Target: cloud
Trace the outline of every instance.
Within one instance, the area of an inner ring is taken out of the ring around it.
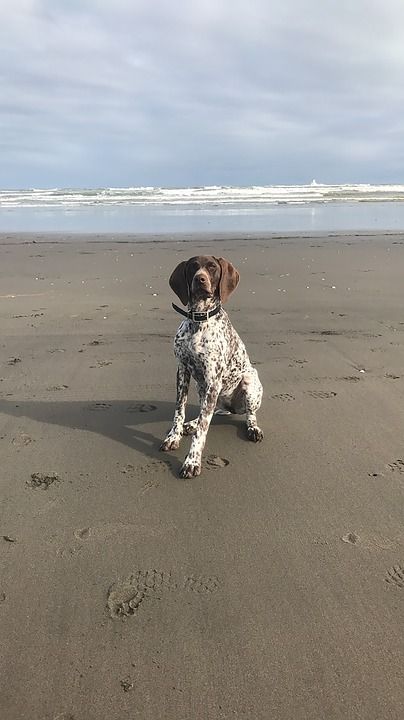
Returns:
[[[0,27],[0,183],[1,187],[36,185],[233,184],[303,182],[315,177],[324,181],[396,181],[401,179],[398,159],[404,154],[402,137],[404,48],[402,41],[404,6],[399,0],[332,1],[258,0],[206,0],[202,3],[131,0],[21,0],[18,4],[3,0]]]

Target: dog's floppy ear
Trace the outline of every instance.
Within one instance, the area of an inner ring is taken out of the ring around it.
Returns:
[[[234,291],[238,284],[240,278],[239,273],[230,262],[223,258],[216,258],[220,265],[221,269],[221,275],[219,287],[219,293],[221,302],[226,302],[231,293]]]
[[[169,279],[169,285],[185,306],[188,305],[189,299],[189,294],[186,273],[187,262],[183,261],[175,268],[171,275]]]

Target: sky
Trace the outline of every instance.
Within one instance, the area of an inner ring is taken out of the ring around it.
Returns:
[[[404,182],[404,0],[161,0],[0,0],[0,188],[170,186],[299,184],[303,183]]]

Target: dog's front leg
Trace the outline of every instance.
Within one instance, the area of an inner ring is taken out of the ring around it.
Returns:
[[[182,435],[185,416],[185,412],[190,380],[190,369],[185,365],[180,363],[177,370],[177,388],[176,405],[172,428],[170,430],[160,447],[160,450],[165,451],[173,450],[178,448]]]
[[[187,478],[199,475],[201,471],[201,467],[202,453],[205,445],[207,434],[216,405],[222,383],[216,382],[207,386],[205,391],[202,395],[201,400],[200,414],[197,420],[196,429],[192,439],[191,446],[187,456],[180,470],[180,477]]]

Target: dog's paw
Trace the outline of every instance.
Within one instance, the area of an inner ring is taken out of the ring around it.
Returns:
[[[255,442],[260,442],[262,441],[264,436],[262,430],[257,426],[251,426],[247,428],[247,437],[250,441]]]
[[[183,427],[183,435],[187,435],[186,436],[194,434],[196,431],[198,419],[191,421],[185,423]]]
[[[188,478],[193,477],[200,475],[201,471],[201,463],[197,464],[194,462],[185,461],[182,466],[179,473],[180,477],[184,478]]]
[[[175,450],[179,448],[180,440],[178,437],[172,436],[168,436],[163,442],[160,446],[160,451],[168,452],[169,451]]]

